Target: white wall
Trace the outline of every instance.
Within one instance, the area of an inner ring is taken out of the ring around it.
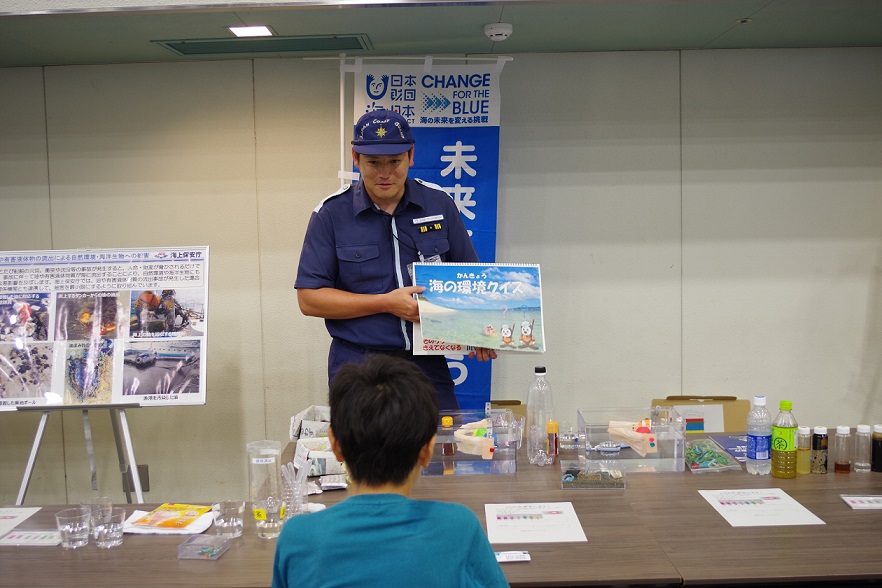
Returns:
[[[868,49],[519,55],[503,72],[498,260],[542,264],[549,352],[539,360],[549,368],[559,419],[571,420],[577,408],[646,405],[652,397],[678,393],[768,395],[772,401],[792,399],[800,423],[833,425],[882,422],[882,260],[882,49]],[[0,207],[4,220],[0,250],[209,244],[212,250],[207,406],[142,409],[128,412],[138,461],[151,467],[149,501],[196,500],[246,494],[244,443],[259,438],[286,439],[288,417],[307,404],[325,402],[327,336],[321,320],[300,316],[291,284],[309,211],[339,185],[338,73],[336,61],[271,60],[12,69],[0,70]],[[52,414],[26,503],[72,502],[88,491],[89,480],[80,413]],[[13,503],[36,426],[37,416],[0,412],[0,503]],[[495,363],[492,397],[523,399],[536,357],[505,355]],[[122,499],[112,435],[104,414],[93,413],[100,487]]]

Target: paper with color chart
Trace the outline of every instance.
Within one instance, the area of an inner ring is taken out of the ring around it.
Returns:
[[[0,538],[0,546],[55,546],[61,543],[61,537],[59,531],[49,530],[30,530],[18,531],[15,530]]]
[[[853,495],[841,494],[840,496],[845,503],[853,509],[882,509],[882,496],[878,495]]]
[[[490,544],[517,543],[584,542],[588,540],[571,502],[552,503],[485,504],[485,513]]]
[[[825,524],[823,521],[779,488],[762,489],[704,490],[697,491],[734,527],[804,525]]]
[[[0,508],[0,537],[4,536],[15,528],[19,524],[41,509],[39,507],[9,507],[5,508]]]

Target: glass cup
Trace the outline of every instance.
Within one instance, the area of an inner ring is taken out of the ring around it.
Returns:
[[[90,513],[90,525],[94,525],[93,521],[98,517],[105,517],[110,515],[113,508],[113,502],[111,497],[107,496],[99,496],[96,494],[88,498],[81,500],[80,507],[82,511]],[[91,527],[93,538],[95,535],[94,530],[94,526]]]
[[[293,482],[283,481],[284,491],[284,496],[286,509],[285,520],[292,518],[294,516],[309,512],[308,508],[308,480],[297,481],[296,478]]]
[[[244,523],[243,515],[245,505],[244,501],[225,500],[212,504],[212,509],[215,519],[215,530],[217,534],[228,538],[234,538],[242,535]]]
[[[282,527],[285,521],[285,503],[283,499],[278,499],[273,496],[269,496],[264,500],[253,503],[253,510],[258,534],[258,538],[269,539],[277,538],[281,532]]]
[[[285,519],[285,505],[281,475],[281,443],[277,441],[267,440],[249,442],[246,446],[249,462],[249,475],[250,497],[253,512],[259,537],[267,539],[278,537]]]
[[[61,537],[61,544],[64,549],[75,549],[87,545],[89,541],[91,512],[78,508],[71,508],[60,511],[55,515],[56,519],[57,527]]]
[[[520,437],[519,424],[514,414],[511,410],[505,409],[491,413],[491,425],[496,444],[494,459],[515,459],[516,451],[519,446]]]
[[[574,424],[570,421],[565,421],[561,424],[559,436],[559,445],[561,450],[569,450],[577,448],[578,440],[578,431]]]
[[[91,522],[93,535],[95,539],[97,547],[102,548],[111,548],[122,544],[124,523],[126,519],[126,512],[124,508],[112,507],[107,511],[93,510]]]

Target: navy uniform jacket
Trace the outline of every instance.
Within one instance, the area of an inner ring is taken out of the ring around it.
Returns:
[[[405,193],[394,214],[390,215],[376,208],[364,191],[362,182],[344,188],[322,201],[313,211],[304,240],[294,288],[315,289],[328,287],[361,294],[380,294],[413,284],[407,268],[410,263],[421,261],[478,262],[478,258],[455,202],[449,195],[436,185],[408,178],[405,185]],[[331,336],[366,348],[388,350],[412,350],[412,324],[391,314],[379,314],[352,319],[326,319],[326,326]]]

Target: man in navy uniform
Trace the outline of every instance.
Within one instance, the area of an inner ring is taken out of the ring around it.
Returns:
[[[332,340],[328,362],[329,385],[340,365],[359,362],[368,354],[381,353],[403,357],[415,362],[427,376],[435,388],[441,411],[458,409],[453,382],[444,355],[413,355],[413,322],[420,320],[415,296],[425,288],[413,286],[408,266],[414,262],[479,262],[455,202],[439,186],[408,177],[408,168],[414,165],[414,140],[408,123],[400,114],[387,110],[376,110],[363,115],[356,124],[352,146],[352,160],[361,173],[359,182],[345,187],[322,201],[313,211],[304,240],[295,284],[300,308],[304,315],[323,317]],[[483,361],[497,357],[493,350],[480,348],[469,354]]]

